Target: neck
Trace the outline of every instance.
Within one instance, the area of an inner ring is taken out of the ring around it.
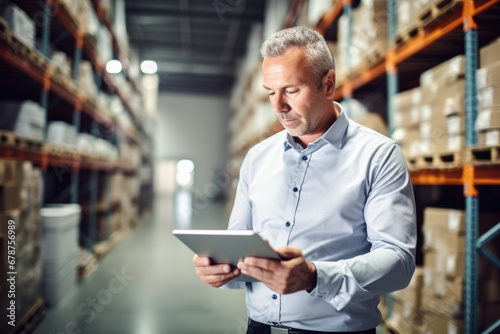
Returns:
[[[330,128],[340,115],[341,111],[340,107],[336,104],[332,103],[327,107],[327,111],[325,111],[325,116],[315,131],[305,135],[298,137],[296,137],[296,141],[305,149],[311,143],[318,139]]]

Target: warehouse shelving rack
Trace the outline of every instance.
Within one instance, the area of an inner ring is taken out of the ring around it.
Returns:
[[[397,0],[388,0],[388,40],[390,47],[384,59],[378,63],[354,75],[349,76],[336,91],[334,100],[349,99],[353,96],[353,92],[385,74],[387,78],[387,114],[389,133],[393,132],[393,99],[398,91],[398,67],[412,57],[432,46],[449,35],[458,28],[463,27],[466,63],[466,144],[469,149],[477,145],[477,134],[474,128],[477,110],[476,73],[478,66],[478,26],[475,21],[476,17],[500,4],[500,0],[463,0],[462,11],[456,10],[446,19],[433,26],[431,30],[416,35],[397,48],[392,44],[396,33],[397,13]],[[478,276],[477,269],[478,252],[482,254],[500,269],[500,260],[483,247],[500,234],[500,223],[478,238],[479,194],[476,186],[483,185],[500,186],[500,166],[481,166],[468,163],[461,168],[449,169],[428,169],[412,171],[411,176],[414,185],[458,185],[463,186],[466,203],[466,266],[465,289],[465,333],[470,334],[477,333]],[[323,35],[342,13],[349,16],[348,49],[352,45],[349,41],[352,40],[352,0],[340,0],[335,2],[318,23],[315,29]],[[496,323],[492,324],[484,333],[492,333],[500,329],[500,318]],[[427,64],[427,68],[420,67],[421,72],[431,67]]]
[[[149,138],[138,118],[136,112],[115,85],[111,76],[104,71],[104,67],[93,48],[85,41],[84,32],[80,30],[57,0],[47,0],[43,2],[15,2],[23,9],[29,11],[35,11],[43,17],[40,51],[43,56],[40,66],[36,66],[27,59],[26,55],[18,52],[5,40],[0,42],[0,60],[41,87],[40,104],[48,117],[49,99],[49,93],[54,94],[55,98],[60,99],[73,107],[72,123],[78,131],[80,127],[82,112],[91,119],[90,134],[97,138],[100,134],[99,126],[106,128],[104,137],[119,135],[125,138],[132,146],[139,143],[135,132],[128,132],[118,126],[111,116],[104,113],[91,103],[85,100],[77,90],[73,90],[63,86],[53,78],[48,68],[49,50],[49,42],[51,33],[59,33],[59,38],[65,38],[68,33],[74,40],[73,75],[73,82],[77,88],[80,77],[79,69],[83,56],[90,60],[95,70],[95,81],[99,91],[102,81],[106,84],[109,90],[120,98],[127,112],[139,131],[145,136]],[[93,253],[93,241],[96,235],[97,213],[97,188],[99,172],[107,172],[109,177],[105,180],[109,194],[110,179],[109,174],[119,171],[128,175],[134,175],[139,171],[135,168],[122,163],[117,163],[66,152],[55,152],[48,149],[46,145],[42,142],[35,150],[27,149],[24,145],[0,146],[0,157],[28,160],[41,167],[45,179],[48,166],[72,170],[70,203],[79,203],[78,193],[79,175],[81,170],[89,170],[91,174],[89,192],[90,208],[89,227],[89,236],[83,238],[87,248]],[[99,23],[107,27],[112,37],[114,52],[124,64],[124,72],[127,72],[127,62],[117,40],[111,24],[105,13],[99,0],[91,0],[99,17]],[[51,25],[53,20],[62,31],[51,31]],[[130,81],[128,73],[124,74],[131,83],[134,90],[139,92],[135,82]],[[109,213],[110,202],[108,197],[106,201]]]

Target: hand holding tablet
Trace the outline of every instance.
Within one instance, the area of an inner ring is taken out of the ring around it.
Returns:
[[[239,260],[249,257],[258,257],[276,260],[281,260],[280,256],[275,252],[271,246],[252,230],[174,230],[173,234],[178,238],[200,257],[206,257],[210,258],[211,264],[229,264],[234,271]],[[253,282],[258,281],[253,277],[241,274],[233,280],[239,281]]]

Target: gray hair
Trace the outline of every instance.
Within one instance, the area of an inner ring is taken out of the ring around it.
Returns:
[[[286,53],[292,47],[299,47],[303,48],[306,56],[308,66],[316,79],[319,87],[321,87],[322,78],[330,70],[335,70],[335,63],[334,58],[324,38],[317,32],[307,27],[298,26],[276,32],[269,37],[263,44],[259,52],[263,58],[271,58],[280,56]]]

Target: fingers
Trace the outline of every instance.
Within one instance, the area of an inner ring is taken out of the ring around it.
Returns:
[[[202,279],[203,282],[213,287],[219,287],[227,283],[235,278],[240,275],[240,271],[241,270],[237,269],[232,272],[228,274],[220,274],[205,276]]]
[[[296,247],[284,246],[279,246],[273,249],[285,260],[290,260],[294,258],[300,257],[303,255],[301,250],[300,249]]]
[[[209,266],[210,264],[210,259],[207,257],[199,257],[196,253],[193,258],[193,262],[195,266],[196,267]]]
[[[204,283],[214,287],[219,287],[225,284],[240,275],[241,271],[238,269],[232,269],[230,265],[226,264],[222,264],[212,265],[210,259],[206,257],[200,257],[196,255],[193,257],[193,261],[196,271],[196,273]]]

